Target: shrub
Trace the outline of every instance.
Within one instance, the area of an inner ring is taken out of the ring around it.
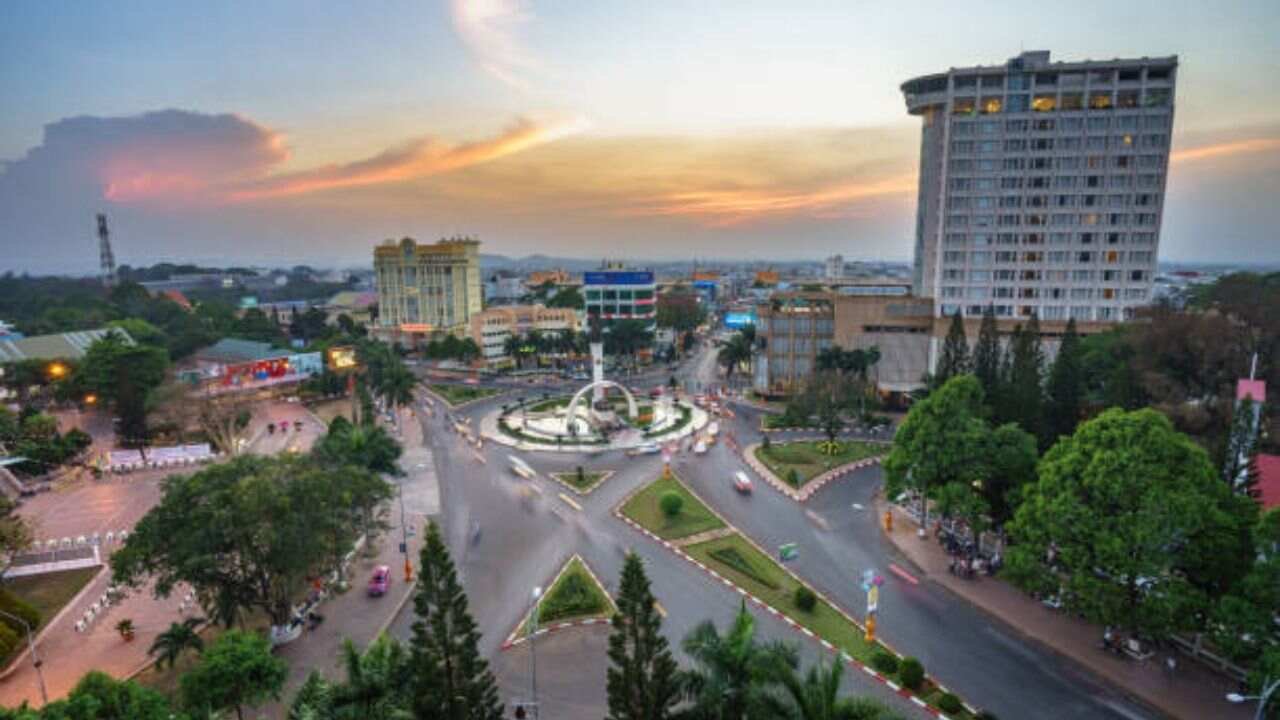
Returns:
[[[898,658],[890,652],[880,650],[873,655],[871,664],[874,669],[886,675],[892,675],[897,673],[899,666]]]
[[[963,704],[957,696],[948,692],[941,695],[937,701],[937,707],[944,712],[954,714],[963,711]]]
[[[801,483],[801,478],[799,473],[794,467],[788,470],[787,479],[788,483],[794,487],[800,487]]]
[[[576,467],[577,481],[578,479],[579,484],[585,484],[585,472],[584,467],[580,465]],[[557,436],[557,440],[560,438]]]
[[[554,587],[539,609],[539,623],[550,623],[563,618],[597,613],[603,611],[606,605],[599,591],[582,571],[575,569],[566,573],[558,585]]]
[[[678,493],[674,491],[667,491],[662,494],[659,501],[660,507],[664,515],[672,519],[681,513],[684,502],[683,497]]]
[[[817,602],[816,594],[812,590],[805,586],[801,585],[796,588],[794,592],[794,604],[801,610],[805,612],[812,612],[816,606]]]
[[[22,641],[18,634],[10,627],[4,624],[0,624],[0,659],[7,659],[19,645]]]
[[[41,619],[39,611],[23,600],[7,590],[0,589],[0,610],[19,617],[30,625],[32,631],[38,630]],[[8,617],[0,616],[0,622],[11,627],[20,636],[26,632],[21,623]]]
[[[762,451],[767,453],[770,449],[771,445],[771,441],[768,435],[765,435],[762,440],[761,445]]]
[[[918,690],[923,682],[924,678],[924,670],[922,665],[919,660],[913,657],[907,657],[902,660],[899,666],[898,673],[899,680],[902,685],[912,690]]]

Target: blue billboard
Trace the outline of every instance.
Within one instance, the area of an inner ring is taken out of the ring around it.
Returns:
[[[584,273],[584,285],[649,285],[654,283],[654,273],[650,271],[593,271]]]
[[[725,314],[723,324],[730,329],[740,329],[747,325],[757,325],[756,315],[752,312],[731,312]]]

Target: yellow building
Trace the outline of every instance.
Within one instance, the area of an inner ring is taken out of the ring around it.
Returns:
[[[454,237],[431,244],[419,244],[409,237],[396,242],[390,239],[374,249],[375,282],[378,298],[378,319],[372,331],[380,338],[412,345],[441,333],[466,334],[471,316],[482,311],[483,294],[479,260],[479,241],[469,237]]]

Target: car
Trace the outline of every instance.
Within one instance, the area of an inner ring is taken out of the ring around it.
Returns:
[[[370,597],[379,597],[385,595],[389,588],[391,574],[389,565],[378,565],[374,570],[368,584],[367,592]]]
[[[733,478],[733,488],[742,494],[751,494],[753,487],[752,482],[745,472],[741,471],[737,471]]]
[[[708,445],[705,439],[699,439],[694,446],[693,451],[696,455],[702,455],[706,453],[708,449]]]
[[[649,442],[638,446],[634,449],[636,454],[656,454],[662,451],[659,444],[655,442]]]

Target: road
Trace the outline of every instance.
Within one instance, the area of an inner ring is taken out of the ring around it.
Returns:
[[[613,592],[625,552],[631,548],[643,558],[658,601],[669,611],[663,630],[673,646],[702,619],[725,625],[740,605],[739,596],[614,518],[610,511],[629,492],[657,476],[661,469],[658,457],[628,458],[615,451],[591,456],[562,453],[522,453],[540,476],[528,483],[508,472],[505,460],[514,450],[490,443],[479,453],[452,432],[438,415],[423,420],[441,480],[442,521],[483,636],[481,650],[493,663],[508,699],[528,697],[528,651],[522,646],[502,653],[500,645],[528,608],[530,588],[544,584],[571,554],[580,553]],[[931,582],[911,586],[892,577],[881,598],[880,636],[902,652],[920,657],[928,670],[970,702],[1004,717],[1030,717],[1029,708],[1045,708],[1044,718],[1145,718],[1154,716],[1043,648],[1029,643]],[[784,542],[798,542],[802,552],[791,568],[848,611],[860,615],[865,603],[857,579],[863,570],[900,562],[865,509],[882,480],[876,467],[833,481],[803,507],[761,482],[752,497],[739,496],[728,484],[733,471],[746,467],[739,456],[720,442],[704,458],[678,457],[674,467],[704,499],[760,544],[769,548]],[[555,665],[556,671],[539,668],[539,688],[544,712],[555,717],[598,717],[603,710],[604,631],[596,628],[568,630],[539,640],[539,665]],[[559,486],[545,476],[547,471],[570,470],[580,464],[593,469],[612,469],[618,473],[581,502],[580,513],[558,499]],[[714,350],[703,349],[676,372],[683,386],[702,389],[716,382]],[[755,612],[762,637],[797,643],[809,659],[825,655],[817,646],[766,613]],[[912,718],[920,712],[864,675],[849,673],[846,689],[882,699]],[[741,405],[736,419],[722,423],[744,446],[759,439],[759,411]],[[455,412],[478,425],[479,417],[503,401],[495,397]],[[390,625],[394,636],[409,638],[412,612],[406,609]],[[639,388],[660,382],[671,374],[666,370],[630,382]],[[554,382],[538,388],[553,392],[574,389],[581,383]],[[482,529],[478,543],[469,538],[474,522]]]

